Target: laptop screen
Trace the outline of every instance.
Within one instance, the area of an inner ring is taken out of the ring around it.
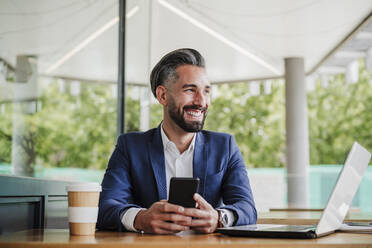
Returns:
[[[332,193],[324,210],[317,226],[316,233],[318,236],[324,234],[337,230],[342,224],[353,199],[353,198],[357,191],[371,157],[371,154],[363,147],[356,142],[355,141],[348,155],[342,170],[339,175],[338,179]]]

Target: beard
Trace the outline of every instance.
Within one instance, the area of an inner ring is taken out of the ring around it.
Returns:
[[[207,108],[198,106],[199,105],[187,105],[182,108],[182,110],[178,108],[177,107],[173,98],[171,96],[169,99],[169,104],[168,113],[171,119],[182,129],[186,132],[198,132],[202,130],[204,125],[204,122],[206,118],[207,114]],[[204,118],[200,121],[191,121],[187,122],[184,117],[185,112],[189,110],[193,109],[202,111],[203,117]]]

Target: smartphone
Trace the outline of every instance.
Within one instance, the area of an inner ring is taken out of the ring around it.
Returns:
[[[174,204],[182,206],[186,208],[194,208],[196,207],[196,203],[193,198],[193,194],[198,193],[199,185],[200,181],[199,178],[183,177],[172,177],[170,183],[169,199],[168,202]]]

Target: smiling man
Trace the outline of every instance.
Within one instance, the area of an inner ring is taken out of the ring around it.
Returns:
[[[163,121],[157,128],[144,132],[128,133],[120,136],[115,149],[110,159],[102,184],[102,192],[100,198],[97,227],[101,229],[136,231],[148,233],[169,234],[191,229],[203,233],[212,233],[218,227],[236,225],[252,224],[256,222],[257,216],[253,198],[244,162],[241,154],[233,137],[228,134],[204,131],[203,126],[210,104],[210,96],[211,86],[206,74],[204,58],[195,49],[178,49],[167,54],[159,61],[152,71],[150,80],[152,93],[163,107]],[[196,177],[200,178],[199,194],[195,194],[194,198],[197,203],[198,208],[186,208],[168,203],[170,177]]]

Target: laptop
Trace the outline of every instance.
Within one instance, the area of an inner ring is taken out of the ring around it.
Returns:
[[[348,155],[344,165],[340,173],[335,186],[326,206],[317,225],[286,225],[262,224],[238,226],[219,228],[218,227],[217,232],[227,235],[234,236],[257,237],[274,238],[315,238],[327,235],[334,232],[341,227],[348,210],[365,172],[371,157],[371,154],[363,147],[356,142],[355,141]]]

